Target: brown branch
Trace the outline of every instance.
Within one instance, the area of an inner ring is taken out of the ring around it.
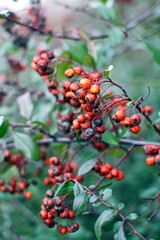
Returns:
[[[64,137],[55,137],[53,135],[51,139],[51,137],[46,139],[42,139],[37,141],[37,144],[44,145],[42,144],[47,144],[56,142],[63,143],[68,143],[77,142],[77,140],[75,139],[71,139]],[[122,139],[124,138],[120,139],[120,143],[125,143],[123,144],[138,146],[142,146],[146,144],[155,144],[159,146],[160,146],[160,144],[159,142],[145,141],[129,139]],[[1,139],[1,145],[0,150],[5,149],[10,149],[15,147],[16,146],[12,143],[14,140],[13,138],[9,138],[4,144]],[[79,139],[79,141],[84,142],[86,142],[87,141],[83,139]]]
[[[117,168],[121,163],[133,149],[135,146],[133,145],[131,145],[126,152],[121,158],[114,166],[114,168]]]
[[[27,28],[34,32],[40,33],[40,34],[53,37],[53,38],[62,39],[77,41],[81,41],[83,39],[79,37],[74,37],[63,34],[62,35],[60,34],[55,34],[52,32],[47,32],[28,24],[21,22],[9,17],[3,16],[1,14],[1,17],[12,22],[16,24]],[[101,34],[103,35],[94,36],[90,36],[89,39],[92,40],[105,39],[109,37],[107,34]]]
[[[137,235],[140,239],[144,240],[148,240],[140,234],[130,222],[130,221],[125,218],[120,212],[119,210],[114,210],[115,213],[122,219],[123,223],[125,223],[133,230],[133,234]],[[100,200],[101,204],[102,204],[110,208],[114,208],[112,206],[107,203],[99,196],[98,196],[94,193],[87,187],[83,185],[81,186],[87,191],[89,195],[95,196]]]

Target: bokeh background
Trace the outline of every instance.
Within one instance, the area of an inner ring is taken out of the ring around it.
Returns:
[[[66,35],[76,37],[81,37],[81,41],[75,41],[59,38],[50,38],[39,34],[33,33],[28,42],[26,49],[20,48],[13,44],[10,34],[6,32],[3,26],[3,19],[1,19],[0,30],[0,75],[7,74],[12,79],[18,77],[20,85],[25,87],[25,91],[32,89],[34,93],[38,93],[43,92],[43,97],[39,98],[36,94],[32,94],[32,100],[34,104],[34,110],[32,116],[32,120],[39,120],[45,123],[47,119],[51,119],[52,123],[50,129],[52,134],[56,133],[57,129],[55,123],[56,119],[55,110],[57,109],[54,97],[49,94],[44,83],[42,82],[41,77],[30,68],[30,63],[33,57],[37,55],[36,48],[40,48],[53,49],[56,55],[62,54],[82,64],[87,53],[92,57],[95,63],[96,69],[101,70],[107,69],[109,65],[113,65],[114,69],[111,73],[111,78],[125,88],[132,99],[144,98],[148,97],[142,105],[151,105],[154,109],[152,119],[159,125],[159,105],[160,85],[159,81],[160,71],[160,49],[159,45],[160,35],[160,6],[159,1],[151,0],[107,0],[83,1],[70,0],[66,1],[42,0],[41,5],[42,12],[46,18],[47,24],[55,34]],[[159,224],[160,216],[159,211],[149,223],[147,220],[155,209],[157,203],[153,203],[150,207],[145,206],[147,202],[141,199],[142,196],[147,197],[153,196],[158,191],[159,185],[159,167],[150,167],[145,164],[145,157],[142,153],[141,148],[136,148],[134,152],[120,165],[126,176],[122,182],[114,182],[112,185],[113,195],[108,202],[116,204],[122,201],[125,205],[123,212],[125,216],[135,212],[140,216],[137,220],[133,221],[138,231],[145,235],[147,239],[159,240],[160,232]],[[41,202],[47,189],[43,184],[43,180],[47,174],[47,166],[42,169],[40,176],[34,175],[37,168],[41,169],[43,164],[41,160],[37,161],[30,161],[26,168],[30,179],[37,179],[38,185],[29,187],[33,194],[33,198],[28,200],[20,196],[16,196],[6,193],[0,192],[0,240],[55,240],[64,239],[64,236],[60,236],[54,229],[49,229],[44,225],[39,217],[39,213]],[[19,114],[17,99],[24,91],[16,86],[7,85],[0,81],[0,90],[6,93],[5,98],[0,103],[0,115],[6,116],[11,122],[23,122],[24,120]],[[66,235],[65,239],[91,240],[96,240],[94,232],[94,224],[100,213],[105,208],[100,206],[95,208],[93,213],[79,216],[76,218],[80,225],[80,230],[74,234]],[[0,1],[0,8],[2,12],[5,9],[13,11],[20,17],[20,21],[25,22],[28,18],[27,9],[32,6],[31,1],[27,0],[8,0],[4,1]],[[27,67],[24,71],[17,74],[13,73],[9,66],[5,57],[6,53],[24,61]],[[146,123],[139,136],[132,136],[132,138],[151,141],[158,141],[159,138],[150,125]],[[53,143],[49,146],[44,146],[47,156],[58,155],[66,148],[66,144]],[[98,151],[91,149],[91,151],[85,148],[82,153],[76,157],[76,161],[80,164],[91,158],[99,155]],[[0,175],[7,181],[11,175],[18,175],[17,168],[0,165],[1,166]],[[117,238],[113,238],[113,224],[112,220],[110,223],[104,224],[102,239],[117,240]],[[89,185],[94,184],[100,178],[94,173],[89,173],[84,179],[84,184]],[[130,230],[126,227],[126,240],[138,240],[137,236],[129,234]],[[101,35],[108,35],[108,37],[91,41],[87,39],[91,37]],[[107,161],[114,158],[113,153],[106,157]],[[59,80],[61,81],[64,77],[60,71]],[[3,151],[1,151],[1,164],[3,163]],[[125,137],[131,137],[130,133],[126,133]],[[152,48],[147,45],[148,42],[152,44]],[[12,135],[12,129],[8,134]],[[102,19],[96,17],[100,15]],[[67,108],[62,110],[66,112]]]

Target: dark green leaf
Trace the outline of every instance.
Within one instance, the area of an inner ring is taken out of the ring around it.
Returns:
[[[64,182],[58,186],[58,187],[55,193],[55,196],[61,196],[72,191],[74,186],[74,183],[69,181],[66,181]]]
[[[78,175],[83,175],[90,171],[96,163],[97,161],[97,159],[91,159],[89,160],[83,164],[81,166],[78,171]]]
[[[96,236],[98,240],[101,240],[102,233],[101,229],[103,224],[106,222],[110,221],[114,218],[115,214],[113,210],[106,210],[101,213],[101,214],[98,218],[96,222],[94,227]]]
[[[160,64],[160,49],[159,49],[153,44],[145,40],[143,41],[152,55],[154,60],[156,61],[154,62],[158,62],[156,63]]]
[[[35,141],[33,141],[33,139],[29,136],[25,134],[17,132],[14,132],[13,137],[14,135],[14,139],[15,147],[21,151],[26,157],[30,159],[39,160],[40,158],[40,152],[39,147]]]
[[[1,116],[0,123],[0,138],[2,138],[7,132],[9,124],[8,120],[4,120],[3,116],[2,118]],[[2,119],[3,117],[3,121]]]
[[[77,182],[76,182],[74,186],[73,193],[74,191],[74,198],[73,205],[73,209],[76,214],[77,215],[86,210],[89,196],[86,193],[86,192],[81,185]]]
[[[103,135],[102,140],[107,143],[114,145],[119,145],[119,141],[117,137],[115,135],[114,136],[112,132],[106,131]]]

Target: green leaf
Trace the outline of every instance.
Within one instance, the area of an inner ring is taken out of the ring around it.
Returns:
[[[121,129],[121,131],[119,135],[119,139],[120,139],[124,136],[128,129],[129,128],[123,127],[121,127],[120,131]]]
[[[35,127],[40,126],[41,126],[48,131],[49,131],[49,127],[44,123],[39,121],[32,121],[32,124],[35,124]]]
[[[14,132],[13,136],[14,138],[15,147],[21,151],[26,157],[30,159],[39,160],[40,158],[40,152],[39,147],[35,141],[33,141],[33,139],[29,136],[25,134],[17,132]]]
[[[78,171],[78,175],[83,175],[90,171],[96,163],[97,161],[97,159],[91,159],[89,160],[83,164],[81,166]]]
[[[77,215],[86,210],[88,200],[89,196],[86,193],[86,192],[81,185],[77,182],[76,182],[74,186],[73,192],[74,194],[73,209],[76,215]]]
[[[94,195],[90,197],[89,202],[92,203],[93,203],[98,200],[98,197],[95,195]]]
[[[51,35],[49,35],[46,40],[46,43],[48,43],[52,40],[53,36]]]
[[[57,196],[61,196],[72,191],[74,186],[74,183],[69,181],[66,181],[64,182],[58,186],[58,187],[55,193],[55,198]]]
[[[101,0],[101,1],[104,5],[108,0]]]
[[[145,40],[143,40],[143,41],[152,55],[154,60],[156,61],[154,62],[158,62],[156,63],[160,64],[160,50],[156,47],[155,46],[155,45]]]
[[[102,137],[102,140],[107,143],[114,145],[119,145],[119,141],[117,137],[114,135],[112,134],[114,133],[107,131],[109,132],[105,132]]]
[[[125,206],[125,204],[120,202],[120,204],[119,202],[117,206],[118,210],[122,210]]]
[[[122,227],[121,226],[117,234],[117,240],[127,240],[125,236],[125,235],[124,231]]]
[[[5,120],[4,117],[0,117],[0,138],[2,138],[7,132],[9,124],[8,120]]]
[[[107,187],[113,184],[114,183],[108,183],[98,188],[97,191],[98,191]]]
[[[71,56],[72,60],[76,61],[78,63],[83,64],[87,64],[86,60],[86,56],[89,56],[89,52],[87,46],[87,44],[83,42],[76,42],[78,43],[70,44],[69,43],[69,47],[68,51]]]
[[[103,73],[104,77],[109,78],[110,71],[114,70],[113,69],[113,65],[110,65],[107,70],[104,70]]]
[[[32,101],[31,96],[29,92],[27,92],[17,98],[17,103],[19,107],[20,113],[20,115],[28,120],[29,120],[33,111],[33,106],[34,108]]]
[[[113,210],[105,210],[105,212],[104,210],[98,218],[95,224],[94,228],[96,236],[98,240],[101,240],[102,233],[101,229],[103,224],[106,222],[108,222],[112,220],[115,216],[115,214]]]
[[[106,190],[101,190],[100,193],[101,196],[102,194],[102,199],[105,201],[106,200],[112,196],[112,189],[108,188],[104,189]]]
[[[138,217],[137,213],[132,213],[128,215],[127,218],[127,219],[132,220],[136,220]]]

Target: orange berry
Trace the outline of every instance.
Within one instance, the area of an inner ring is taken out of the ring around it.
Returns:
[[[73,69],[70,68],[68,69],[63,73],[68,77],[71,78],[74,74],[74,73]]]
[[[81,123],[85,123],[84,122],[86,119],[85,114],[81,114],[77,117],[77,121]]]
[[[29,199],[32,198],[32,192],[30,191],[28,191],[24,193],[25,198]]]
[[[82,89],[78,89],[75,94],[77,95],[75,96],[79,99],[84,99],[86,95],[86,91]]]
[[[66,80],[65,82],[64,80],[63,87],[65,90],[69,90],[70,86],[72,83],[71,82]]]
[[[46,209],[42,209],[39,214],[40,216],[40,218],[45,219],[48,217],[48,211]]]
[[[146,164],[150,166],[154,166],[156,164],[156,160],[155,156],[148,156],[146,159]]]
[[[126,115],[125,111],[119,110],[117,110],[115,114],[116,118],[120,121],[124,120],[126,116]]]
[[[128,129],[135,134],[139,133],[140,129],[140,126],[138,125],[131,127]]]
[[[79,128],[80,130],[81,126],[78,120],[76,119],[74,120],[73,121],[73,128],[78,130]]]
[[[85,121],[85,122],[80,124],[81,128],[84,129],[90,128],[91,124],[91,122],[89,121]]]
[[[95,80],[99,78],[100,78],[100,74],[98,73],[91,73],[90,72],[89,77],[91,80]]]
[[[33,62],[31,62],[31,65],[30,65],[32,69],[35,69],[33,70],[38,71],[38,66]]]
[[[153,108],[149,106],[144,106],[146,107],[142,108],[142,113],[146,113],[144,114],[149,115],[153,113]]]
[[[110,171],[106,176],[107,179],[112,179],[113,177]]]
[[[96,84],[92,84],[94,85],[91,85],[90,89],[90,93],[94,94],[98,94],[100,91],[100,86]]]
[[[90,88],[91,86],[91,81],[89,79],[85,78],[84,78],[80,80],[80,84],[81,88],[85,90]]]
[[[79,89],[80,89],[79,83],[77,82],[73,82],[70,86],[70,90],[75,92]]]
[[[79,66],[77,66],[73,69],[75,74],[80,75],[81,75],[82,71],[83,71],[81,67]]]
[[[124,172],[120,171],[119,172],[119,173],[117,177],[113,177],[117,180],[122,180],[124,177]]]
[[[119,170],[115,168],[114,167],[111,171],[112,176],[114,177],[118,177],[119,173]]]
[[[154,155],[158,154],[160,147],[160,146],[158,146],[154,144],[147,144],[142,147],[142,148],[145,155]]]
[[[129,127],[131,124],[131,122],[130,117],[125,117],[125,119],[121,121],[121,123],[120,124],[125,127]]]
[[[86,104],[81,104],[82,111],[83,110],[87,112],[92,112],[93,109],[91,105],[89,104],[91,103],[84,103]]]
[[[89,93],[87,94],[86,94],[85,98],[86,102],[92,103],[95,102],[96,98],[97,100],[97,95],[96,95]]]
[[[138,125],[138,123],[139,125],[141,121],[141,117],[139,115],[135,114],[131,116],[130,115],[131,124],[134,126]]]

